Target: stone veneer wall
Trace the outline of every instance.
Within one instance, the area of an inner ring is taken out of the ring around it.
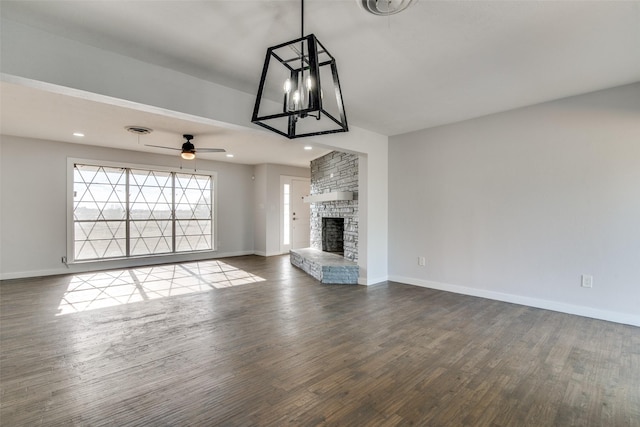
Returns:
[[[344,257],[353,261],[358,261],[358,155],[334,151],[311,162],[311,195],[339,191],[350,191],[354,193],[354,200],[348,201],[336,201],[311,204],[311,247],[322,250],[322,217],[339,217],[344,218]]]

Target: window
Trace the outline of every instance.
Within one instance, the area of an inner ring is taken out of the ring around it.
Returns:
[[[213,185],[213,176],[140,169],[89,165],[85,164],[73,164],[73,249],[74,259],[79,261],[213,250]]]
[[[283,245],[290,245],[290,225],[289,221],[290,213],[290,184],[284,184],[283,187]]]

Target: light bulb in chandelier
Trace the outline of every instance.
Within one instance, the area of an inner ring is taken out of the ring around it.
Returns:
[[[292,92],[293,81],[288,77],[283,84],[284,96],[284,111],[295,111],[303,108],[303,101],[310,98],[310,94],[313,89],[313,80],[310,75],[305,78],[300,77],[304,82],[304,90],[299,89]],[[321,98],[323,98],[323,94],[321,92]]]

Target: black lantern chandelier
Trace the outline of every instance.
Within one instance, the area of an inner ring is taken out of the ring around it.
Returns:
[[[301,0],[301,37],[297,39],[268,48],[252,117],[252,122],[291,139],[295,138],[348,131],[347,123],[338,76],[336,63],[334,58],[313,34],[304,36],[304,0]]]

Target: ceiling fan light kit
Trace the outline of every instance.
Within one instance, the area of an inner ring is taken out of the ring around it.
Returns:
[[[186,160],[191,160],[195,159],[195,147],[191,141],[193,139],[193,135],[190,135],[186,134],[182,136],[186,139],[186,141],[182,146],[181,153],[181,157]]]
[[[304,0],[301,0],[301,37],[297,39],[268,48],[262,72],[257,96],[251,122],[291,139],[295,138],[341,132],[347,132],[348,128],[335,59],[313,34],[304,36]]]

